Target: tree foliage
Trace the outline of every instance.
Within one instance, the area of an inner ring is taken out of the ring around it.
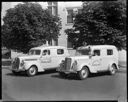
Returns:
[[[8,9],[6,14],[4,18],[3,19],[4,23],[2,26],[2,45],[10,49],[12,49],[24,52],[26,53],[30,48],[44,44],[46,40],[49,41],[52,39],[56,40],[60,34],[59,32],[61,28],[61,22],[59,17],[51,15],[48,11],[47,9],[42,9],[41,5],[37,3],[26,3],[22,4],[19,4],[17,5],[13,8]]]
[[[125,2],[119,1],[92,1],[87,3],[83,6],[82,13],[77,15],[76,16],[74,22],[73,28],[71,29],[66,29],[65,31],[68,36],[69,42],[70,40],[73,44],[74,49],[75,48],[83,45],[85,41],[88,45],[97,45],[106,44],[115,45],[118,49],[122,49],[126,43],[126,6]],[[77,34],[76,32],[77,30]]]

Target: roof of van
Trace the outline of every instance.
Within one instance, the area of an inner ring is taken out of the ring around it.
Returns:
[[[77,49],[89,48],[87,47],[96,48],[100,48],[98,49],[107,48],[117,48],[113,45],[90,45],[86,46],[82,46]]]
[[[48,49],[46,48],[51,49],[56,48],[54,49],[59,48],[65,48],[63,49],[67,48],[63,46],[46,46],[42,45],[44,46],[35,47],[30,49]]]

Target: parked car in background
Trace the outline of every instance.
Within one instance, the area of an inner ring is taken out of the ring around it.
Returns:
[[[26,72],[28,76],[33,76],[37,74],[37,72],[42,72],[49,69],[55,69],[60,66],[61,61],[65,59],[65,57],[68,57],[69,55],[68,51],[65,47],[59,46],[41,46],[39,47],[31,48],[28,54],[29,55],[24,56],[20,56],[15,58],[12,62],[12,67],[11,69],[14,74],[19,74],[19,72],[24,71]]]
[[[100,72],[109,71],[112,75],[116,73],[116,69],[117,70],[119,69],[118,64],[118,52],[116,47],[111,45],[96,45],[94,46],[87,46],[79,47],[76,51],[76,52],[75,56],[71,57],[66,57],[65,60],[62,61],[59,68],[56,70],[59,72],[60,76],[65,77],[69,74],[74,73],[76,73],[80,79],[86,79],[90,73],[96,73]]]

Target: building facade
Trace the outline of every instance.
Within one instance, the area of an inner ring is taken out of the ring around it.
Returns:
[[[48,8],[54,16],[55,15],[56,15],[60,17],[61,19],[62,25],[62,29],[60,30],[60,34],[61,34],[58,39],[58,41],[53,41],[53,43],[51,44],[55,45],[64,46],[68,48],[72,48],[72,44],[68,41],[68,38],[65,32],[66,29],[72,28],[73,24],[74,15],[75,11],[76,13],[81,12],[82,6],[82,2],[48,2]]]
[[[44,9],[48,9],[51,14],[55,16],[59,16],[61,18],[62,28],[60,31],[60,35],[61,34],[58,39],[58,40],[55,41],[53,40],[46,43],[50,45],[55,45],[64,46],[68,48],[72,48],[72,44],[68,41],[68,38],[66,34],[65,35],[65,30],[71,28],[73,25],[74,12],[76,12],[76,13],[81,11],[82,7],[82,2],[66,2],[62,1],[64,2],[36,2],[39,3],[42,7]],[[6,10],[10,9],[8,8],[12,8],[16,5],[20,3],[24,3],[22,2],[2,2],[2,6],[1,19],[1,24],[3,24],[3,20],[2,20],[5,15],[6,15]]]

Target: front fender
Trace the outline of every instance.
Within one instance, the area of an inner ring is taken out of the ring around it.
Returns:
[[[25,66],[24,64],[26,70],[28,70],[32,65],[36,65],[38,69],[39,67],[39,66],[37,62],[31,61],[33,62],[25,62]]]
[[[85,66],[87,66],[89,69],[90,71],[90,65],[87,63],[81,63],[83,64],[78,64],[77,67],[77,71],[79,71]]]

